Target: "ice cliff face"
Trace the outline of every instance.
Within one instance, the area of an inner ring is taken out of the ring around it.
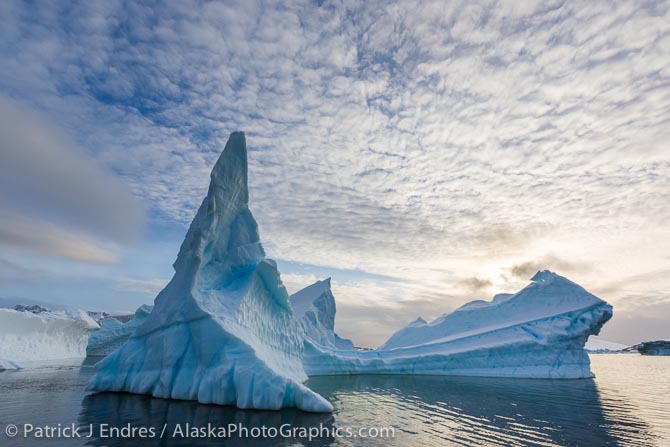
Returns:
[[[103,319],[100,324],[100,330],[94,332],[90,335],[87,347],[87,355],[92,356],[105,356],[117,349],[126,342],[135,331],[146,319],[152,311],[153,306],[145,305],[141,305],[136,311],[130,321],[123,323],[113,317],[107,317]]]
[[[330,277],[325,280],[319,281],[291,295],[290,302],[296,316],[304,328],[306,342],[332,349],[354,349],[353,343],[349,340],[340,338],[334,331],[336,308],[335,299],[331,291]]]
[[[307,344],[304,360],[305,369],[309,375],[352,374],[420,374],[542,378],[579,378],[592,377],[589,359],[583,347],[590,334],[597,335],[602,325],[612,317],[612,306],[565,278],[548,271],[541,271],[534,276],[528,286],[514,295],[506,294],[497,295],[491,302],[474,301],[429,323],[419,319],[394,334],[383,346],[373,351],[334,351],[315,344]]]
[[[130,392],[161,397],[237,406],[241,408],[272,409],[295,407],[308,411],[331,411],[332,407],[326,400],[301,384],[307,377],[302,365],[304,332],[289,304],[289,299],[274,262],[266,258],[260,241],[256,222],[248,208],[247,155],[244,133],[233,133],[212,172],[209,189],[190,227],[174,264],[175,276],[156,299],[153,311],[127,342],[100,362],[90,385],[93,390]]]
[[[42,307],[29,306],[19,310],[0,308],[0,369],[14,369],[27,366],[37,366],[43,363],[52,363],[60,360],[73,359],[80,359],[86,357],[86,347],[89,333],[100,327],[85,312],[78,310],[66,310],[50,311]]]

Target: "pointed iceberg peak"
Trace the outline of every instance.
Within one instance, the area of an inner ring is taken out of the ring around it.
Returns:
[[[184,272],[188,277],[187,282],[197,279],[205,281],[209,280],[207,286],[211,286],[215,283],[225,284],[241,272],[251,269],[264,259],[265,255],[260,239],[257,223],[248,208],[248,172],[246,142],[244,132],[234,132],[230,136],[224,149],[211,172],[211,179],[207,195],[203,201],[188,231],[174,265],[175,271]],[[214,267],[209,274],[195,274],[198,268],[206,269],[208,264]]]
[[[160,397],[226,405],[235,404],[240,408],[273,409],[296,407],[306,411],[332,411],[332,405],[302,384],[307,378],[302,364],[304,331],[289,305],[289,298],[274,262],[266,258],[260,240],[257,223],[248,207],[247,154],[244,133],[232,133],[212,171],[209,189],[186,235],[175,263],[175,275],[157,297],[153,310],[125,343],[99,363],[97,373],[91,380],[91,389],[102,391],[121,391]]]
[[[410,323],[409,324],[408,326],[412,326],[425,325],[427,324],[426,319],[425,321],[422,317],[418,317],[417,319]]]
[[[320,303],[320,307],[326,307],[332,309],[333,319],[335,311],[335,301],[331,291],[331,278],[329,277],[323,280],[319,280],[290,296],[291,305],[297,317],[301,318],[311,307]]]
[[[228,200],[238,200],[246,204],[249,202],[248,189],[248,172],[246,142],[245,136],[243,132],[233,132],[230,136],[210,175],[211,181],[208,196],[212,196],[212,188],[220,188],[224,191],[225,195]]]
[[[531,279],[531,281],[538,282],[545,282],[561,277],[555,273],[548,270],[541,270],[536,273]]]

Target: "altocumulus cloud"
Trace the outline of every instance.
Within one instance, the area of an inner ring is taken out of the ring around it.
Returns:
[[[351,2],[170,2],[155,8],[140,2],[89,1],[76,6],[55,1],[36,10],[19,1],[1,2],[0,88],[24,102],[37,106],[60,126],[71,129],[78,143],[104,166],[123,176],[135,194],[146,198],[163,219],[186,225],[205,191],[208,171],[230,130],[246,130],[250,151],[252,205],[271,255],[291,261],[373,272],[401,279],[405,286],[363,284],[379,305],[391,310],[400,290],[407,299],[445,309],[458,305],[474,292],[504,292],[524,284],[520,275],[536,267],[589,266],[569,272],[571,277],[593,289],[611,291],[605,298],[615,303],[630,299],[644,303],[644,291],[667,290],[667,280],[654,276],[633,295],[607,287],[631,276],[668,267],[670,203],[670,86],[670,15],[667,3],[635,2]],[[365,290],[352,287],[340,291],[368,297]]]

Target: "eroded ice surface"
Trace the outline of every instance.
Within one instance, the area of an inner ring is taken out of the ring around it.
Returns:
[[[335,299],[332,293],[330,278],[319,281],[291,295],[290,302],[296,316],[304,328],[306,339],[325,348],[340,349],[354,349],[354,345],[350,340],[341,338],[334,331],[336,308]]]
[[[289,299],[274,262],[266,258],[260,242],[257,225],[248,207],[247,156],[244,134],[239,132],[231,135],[222,154],[213,169],[209,189],[188,231],[174,265],[175,273],[171,281],[156,298],[153,311],[127,342],[100,362],[89,386],[95,390],[148,394],[156,397],[195,400],[202,403],[231,404],[241,408],[272,409],[295,407],[308,411],[332,411],[330,403],[303,385],[307,377],[302,365],[304,332],[289,304]]]
[[[83,310],[62,310],[50,311],[44,308],[31,307],[19,310],[0,308],[0,369],[15,369],[26,366],[36,366],[43,362],[53,363],[58,360],[84,358],[86,354],[86,349],[89,333],[99,327]]]
[[[92,356],[104,356],[109,354],[123,345],[151,313],[153,306],[147,305],[141,305],[135,312],[132,319],[124,323],[112,317],[108,317],[101,319],[100,330],[94,332],[90,335],[87,348],[87,355]]]
[[[322,345],[307,340],[304,361],[305,369],[309,375],[352,374],[422,374],[541,378],[578,378],[591,377],[590,362],[584,346],[589,335],[598,333],[603,324],[612,317],[612,307],[576,284],[552,272],[542,270],[533,277],[530,284],[518,293],[497,295],[489,302],[479,300],[468,304],[429,323],[420,318],[394,334],[384,345],[373,351],[325,349]]]

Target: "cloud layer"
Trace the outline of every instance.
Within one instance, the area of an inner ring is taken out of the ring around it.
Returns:
[[[138,239],[144,217],[144,210],[139,202],[117,178],[100,168],[91,157],[82,152],[57,129],[49,125],[44,118],[11,100],[0,96],[0,208],[0,244],[82,261],[110,262],[116,259],[118,250],[112,244],[129,242]]]
[[[33,12],[25,3],[8,1],[1,4],[0,89],[51,116],[101,163],[125,179],[135,193],[150,202],[154,219],[186,225],[205,191],[209,170],[230,131],[245,129],[250,150],[251,201],[270,254],[284,260],[393,276],[401,282],[366,284],[340,291],[370,298],[391,314],[395,302],[411,301],[435,316],[469,298],[481,298],[522,286],[533,269],[551,266],[615,303],[633,299],[641,308],[654,290],[668,289],[667,278],[652,278],[631,295],[608,286],[640,274],[669,267],[670,171],[670,16],[668,4],[643,2],[534,2],[349,2],[316,4],[312,2],[173,2],[159,9],[131,2],[92,1],[75,7],[57,2]],[[409,308],[384,327],[397,327],[416,318]],[[339,307],[359,321],[353,304]]]

